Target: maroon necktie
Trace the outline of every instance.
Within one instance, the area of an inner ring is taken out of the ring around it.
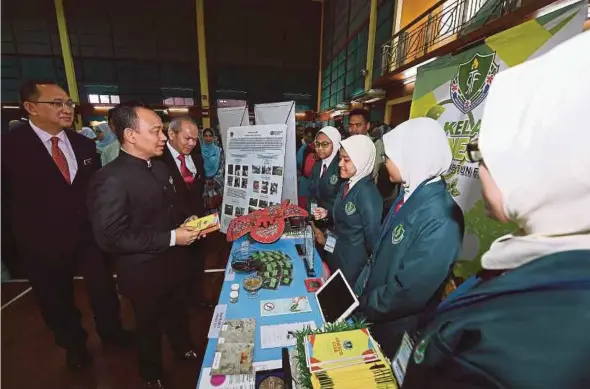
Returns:
[[[346,197],[347,193],[348,195],[350,185],[351,184],[347,183],[344,188],[344,192],[343,197]]]
[[[323,164],[322,169],[321,177],[323,177],[324,173],[325,174],[327,169],[327,165]]]
[[[187,185],[187,186],[192,184],[194,180],[194,177],[190,170],[187,168],[186,161],[186,156],[183,154],[181,154],[177,157],[180,161],[180,171],[183,178],[183,179]]]
[[[57,137],[52,137],[51,140],[52,145],[51,150],[52,158],[55,163],[66,181],[69,185],[71,182],[69,168],[67,160],[62,150],[59,148],[58,143],[60,139]]]
[[[400,202],[395,206],[394,213],[395,214],[400,210],[404,203],[404,199],[402,198]]]

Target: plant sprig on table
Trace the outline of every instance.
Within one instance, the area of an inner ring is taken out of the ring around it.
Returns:
[[[332,333],[351,330],[364,329],[369,326],[365,319],[352,318],[350,322],[346,321],[335,323],[326,323],[323,327],[313,330],[309,327],[305,327],[304,329],[295,332],[296,339],[297,361],[297,367],[299,379],[297,383],[300,389],[312,389],[311,374],[307,366],[304,342],[304,338],[309,335],[315,335],[325,333]]]

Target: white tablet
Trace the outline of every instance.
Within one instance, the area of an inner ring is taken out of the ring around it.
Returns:
[[[317,301],[324,323],[330,323],[339,322],[348,318],[359,305],[358,301],[350,286],[339,268],[318,290],[315,294]]]

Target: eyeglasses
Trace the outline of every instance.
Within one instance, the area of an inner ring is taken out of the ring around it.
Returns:
[[[331,143],[332,142],[320,142],[317,141],[313,143],[316,148],[328,148]]]
[[[28,102],[34,103],[51,104],[56,109],[66,108],[66,107],[72,110],[74,110],[76,106],[76,103],[71,100],[65,101],[65,102],[60,100],[57,100],[53,101],[30,101]]]
[[[473,163],[477,163],[483,160],[483,158],[478,146],[478,137],[476,136],[467,144],[466,151],[466,156],[469,161]]]

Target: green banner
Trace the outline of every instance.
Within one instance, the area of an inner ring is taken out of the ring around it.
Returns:
[[[480,45],[459,53],[442,57],[418,69],[410,116],[413,118],[427,116],[439,121],[447,134],[454,161],[445,176],[449,191],[464,211],[466,226],[462,252],[455,269],[456,276],[467,277],[480,269],[480,258],[496,238],[515,230],[516,226],[499,223],[488,218],[481,195],[478,166],[466,161],[466,145],[479,131],[486,98],[496,75],[503,70],[545,53],[560,43],[581,32],[587,10],[587,3],[583,1],[519,25],[488,38]],[[549,79],[538,82],[558,82]]]

